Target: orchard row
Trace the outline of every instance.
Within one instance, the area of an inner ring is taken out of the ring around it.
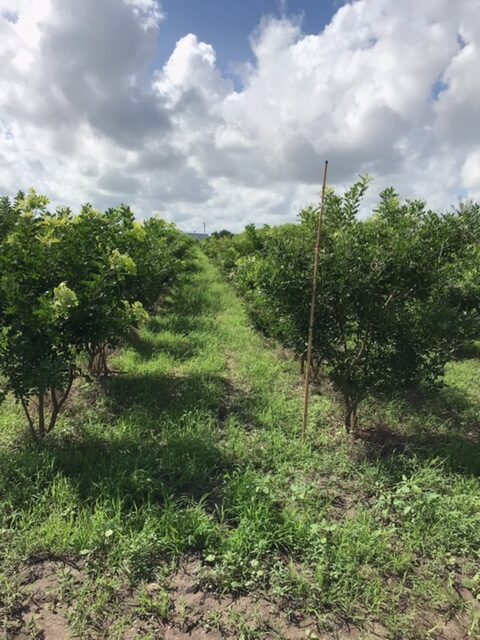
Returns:
[[[142,223],[135,221],[132,211],[126,206],[110,209],[103,213],[86,204],[76,216],[67,208],[58,208],[53,212],[48,210],[49,200],[31,190],[27,195],[20,192],[12,203],[7,197],[0,198],[0,386],[0,393],[11,392],[24,409],[32,434],[41,438],[52,430],[71,389],[75,377],[81,373],[99,375],[108,373],[107,353],[141,323],[160,298],[176,280],[191,269],[193,264],[192,242],[172,225],[155,217]]]
[[[440,214],[430,210],[420,201],[401,202],[393,189],[384,190],[372,214],[365,217],[360,214],[369,179],[360,179],[343,197],[329,190],[326,197],[324,221],[321,230],[321,247],[313,349],[314,357],[313,374],[321,372],[328,376],[344,401],[346,429],[355,430],[358,424],[357,407],[367,396],[397,393],[405,388],[440,384],[445,365],[457,349],[480,337],[480,205],[467,202],[447,213]],[[306,348],[312,287],[312,267],[318,212],[317,206],[301,211],[298,223],[258,229],[250,225],[238,237],[222,231],[209,240],[205,248],[232,282],[245,301],[254,325],[303,358]]]

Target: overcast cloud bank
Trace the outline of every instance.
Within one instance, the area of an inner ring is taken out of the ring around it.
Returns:
[[[154,69],[156,43],[169,20],[156,0],[0,0],[0,193],[13,193],[20,187],[34,186],[37,190],[76,208],[86,200],[101,208],[123,201],[132,204],[141,217],[158,211],[187,230],[200,230],[205,219],[210,230],[225,227],[237,230],[247,222],[276,223],[292,218],[302,205],[317,198],[324,158],[330,161],[332,182],[342,189],[363,172],[373,175],[376,189],[392,184],[406,197],[424,197],[431,206],[445,208],[462,197],[480,198],[480,0],[359,0],[341,7],[321,34],[304,34],[299,20],[265,18],[250,39],[256,63],[242,68],[242,89],[237,91],[216,65],[215,49],[190,33],[181,38],[163,68]]]

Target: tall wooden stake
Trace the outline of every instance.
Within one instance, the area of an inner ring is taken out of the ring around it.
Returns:
[[[302,432],[302,440],[306,435],[308,415],[309,397],[311,370],[314,322],[315,318],[315,309],[317,289],[318,272],[321,238],[321,231],[324,213],[326,185],[327,181],[328,161],[325,161],[321,199],[321,204],[317,223],[313,273],[312,296],[310,310],[309,329],[307,355],[305,373],[304,408]]]

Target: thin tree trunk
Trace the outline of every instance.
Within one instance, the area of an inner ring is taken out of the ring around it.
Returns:
[[[90,354],[88,367],[89,373],[95,377],[99,377],[102,373],[103,369],[102,355],[103,345],[99,345],[101,346],[91,347],[89,352]]]
[[[41,391],[38,396],[38,432],[40,437],[43,438],[46,432],[45,429],[45,408],[44,403],[45,399],[44,395]]]
[[[51,414],[48,428],[47,432],[49,433],[54,428],[58,415],[60,409],[56,394],[56,390],[52,387],[50,391],[51,393],[52,410]]]
[[[27,419],[31,435],[36,441],[38,438],[37,433],[35,429],[35,426],[31,417],[28,407],[28,401],[24,399],[26,398],[21,397],[20,400],[25,414]]]
[[[91,347],[90,347],[88,351],[89,355],[88,365],[87,365],[89,373],[94,374],[94,366],[96,354],[96,350]]]
[[[305,364],[307,355],[305,350],[301,355],[300,358],[300,372],[302,376],[304,375],[305,371]]]
[[[344,422],[346,430],[349,433],[357,430],[358,424],[358,420],[357,411],[360,399],[352,397],[352,396],[348,391],[344,390],[342,393],[346,410],[345,418],[345,422]]]
[[[312,356],[312,360],[310,369],[311,375],[313,380],[318,380],[320,369],[322,362],[322,358],[313,358]],[[307,357],[307,352],[305,351],[300,357],[300,371],[301,375],[305,375],[305,369]]]
[[[346,432],[350,434],[352,426],[351,419],[352,418],[351,409],[347,407],[345,418],[345,423],[344,421]]]
[[[110,372],[110,371],[107,364],[107,356],[106,349],[107,349],[106,345],[102,345],[101,354],[101,363],[103,375],[107,377]]]
[[[315,359],[315,360],[312,364],[314,377],[318,382],[320,371],[320,370],[322,363],[322,359],[323,358],[319,357]]]
[[[357,411],[358,403],[355,403],[352,409],[351,418],[352,416],[352,429],[355,433],[357,430],[358,424],[358,420]]]
[[[51,388],[52,407],[52,411],[48,428],[47,433],[51,432],[55,426],[58,416],[71,390],[73,384],[74,378],[74,373],[73,370],[70,374],[67,386],[64,391],[63,395],[61,396],[60,400],[58,400],[55,388]]]
[[[107,362],[107,344],[103,344],[95,348],[91,348],[89,351],[89,360],[88,367],[89,373],[95,377],[98,377],[102,375],[108,376],[110,372]]]
[[[60,412],[70,393],[75,376],[75,371],[72,367],[69,377],[68,382],[60,398],[58,397],[56,389],[52,387],[49,389],[52,409],[48,420],[47,421],[46,400],[46,394],[38,393],[38,406],[36,411],[37,417],[36,423],[32,416],[28,401],[25,397],[20,397],[20,402],[24,411],[29,427],[30,432],[34,440],[42,439],[53,430],[57,421]]]

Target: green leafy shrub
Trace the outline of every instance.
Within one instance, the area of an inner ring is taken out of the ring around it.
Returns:
[[[480,320],[479,233],[480,215],[478,205],[469,204],[442,216],[431,211],[420,201],[401,202],[393,189],[385,189],[373,214],[365,220],[359,220],[359,212],[369,179],[362,178],[341,197],[332,191],[327,194],[323,226],[313,350],[316,362],[321,364],[344,401],[346,430],[357,429],[357,408],[366,395],[387,393],[422,383],[436,384],[441,378],[445,364],[459,345],[479,334]],[[248,228],[239,236],[210,239],[207,249],[243,295],[255,326],[301,355],[305,353],[311,292],[313,249],[318,208],[310,207],[300,212],[300,223],[259,230]]]
[[[6,381],[3,393],[11,391],[23,407],[32,435],[42,437],[51,431],[68,396],[78,369],[79,355],[87,354],[90,373],[108,374],[107,349],[116,346],[148,317],[144,307],[151,308],[158,299],[193,263],[192,243],[170,224],[156,218],[143,223],[137,223],[131,210],[124,205],[102,213],[85,204],[77,217],[67,208],[59,208],[53,213],[48,210],[48,199],[31,190],[26,196],[20,192],[13,204],[6,197],[0,200],[0,372]]]

